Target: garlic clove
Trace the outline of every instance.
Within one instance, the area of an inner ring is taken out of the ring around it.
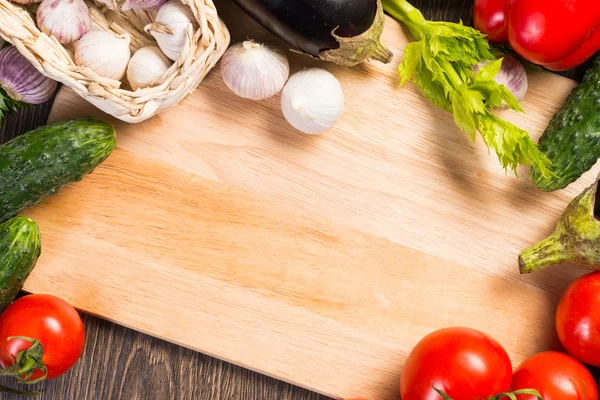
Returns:
[[[317,68],[309,68],[301,71],[293,75],[284,87],[281,98],[281,107],[286,120],[295,128],[307,134],[319,134],[333,128],[344,112],[344,96],[342,88],[338,80],[332,74],[325,70]]]
[[[150,33],[156,40],[162,52],[169,58],[175,62],[179,59],[187,41],[187,28],[191,25],[195,31],[200,28],[190,7],[177,0],[172,0],[163,5],[158,12],[154,23],[145,27],[146,32]]]
[[[289,76],[289,63],[287,57],[283,51],[277,47],[264,45],[250,40],[231,46],[223,56],[221,60],[221,75],[228,88],[241,97],[256,100],[262,100],[273,96],[282,90]]]
[[[13,46],[9,46],[0,50],[0,86],[12,99],[30,104],[41,104],[51,99],[57,87],[57,82],[43,75]]]
[[[54,36],[60,43],[65,44],[71,43],[77,41],[90,30],[91,24],[89,9],[83,0],[43,0],[37,11],[37,22],[40,30],[49,36]]]
[[[174,63],[164,55],[158,47],[154,46],[149,46],[140,49],[134,54],[129,63],[127,70],[127,75],[129,83],[134,90],[151,86],[163,76],[171,66]]]
[[[129,47],[131,37],[127,34],[119,36],[103,31],[91,31],[82,37],[75,45],[74,60],[77,65],[86,67],[103,77],[116,80],[121,80],[125,75],[131,55]]]

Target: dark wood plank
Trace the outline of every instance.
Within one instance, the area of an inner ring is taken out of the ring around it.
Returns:
[[[52,400],[84,399],[88,400],[103,399],[129,399],[133,400],[168,399],[219,400],[223,399],[262,400],[327,400],[325,397],[277,380],[128,329],[92,316],[83,315],[86,328],[86,348],[80,361],[67,375],[55,380],[35,385],[36,389],[44,389],[43,399]],[[414,5],[421,9],[427,18],[437,20],[460,21],[470,25],[472,20],[472,0],[414,0]],[[0,130],[0,143],[45,123],[51,106],[51,101],[43,105],[12,114],[4,121]],[[587,65],[562,74],[577,80],[581,79]],[[0,384],[13,384],[9,379],[0,379]],[[0,394],[0,399],[15,397]]]
[[[61,400],[76,399],[80,400],[111,399],[146,400],[161,399],[225,400],[234,399],[326,400],[324,397],[248,370],[148,336],[89,315],[83,315],[86,328],[86,347],[80,362],[63,377],[32,386],[11,385],[20,389],[43,389],[43,400]],[[1,384],[12,384],[9,379],[0,379]],[[0,398],[10,398],[14,396],[0,394]]]

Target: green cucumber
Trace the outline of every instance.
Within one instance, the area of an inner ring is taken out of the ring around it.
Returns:
[[[26,279],[33,269],[41,252],[41,241],[40,232],[37,224],[29,218],[20,216],[11,219],[1,224],[0,225],[0,311],[4,310],[14,299],[23,286]]]
[[[0,223],[17,215],[20,211],[37,203],[47,196],[55,193],[69,183],[80,180],[109,156],[116,144],[115,128],[109,123],[98,119],[84,118],[51,124],[39,128],[15,138],[0,147]]]
[[[531,178],[535,185],[543,191],[552,191],[564,188],[577,179],[594,166],[600,156],[600,57],[597,57],[594,64],[586,74],[581,84],[573,91],[560,111],[554,116],[539,142],[539,148],[549,159],[553,165],[549,168],[555,176],[544,176],[538,168],[531,168]]]

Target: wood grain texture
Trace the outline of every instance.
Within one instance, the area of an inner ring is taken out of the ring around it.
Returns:
[[[83,318],[86,329],[86,347],[80,362],[70,371],[59,379],[31,386],[15,385],[10,379],[2,378],[0,382],[23,390],[40,389],[44,391],[41,400],[117,400],[121,399],[138,400],[170,399],[193,400],[268,399],[291,400],[325,400],[325,397],[257,373],[111,323],[85,314]],[[17,397],[0,394],[0,399],[13,399]]]
[[[170,398],[172,388],[180,388],[181,392],[177,392],[183,399],[202,398],[219,399],[223,398],[256,399],[316,399],[321,397],[228,364],[126,329],[93,317],[85,317],[88,336],[86,351],[78,367],[63,379],[43,384],[48,389],[44,398],[98,398],[102,399],[133,398]],[[458,1],[428,1],[420,5],[416,2],[430,18],[457,20],[461,18],[467,20],[471,5]],[[44,118],[26,118],[10,117],[2,131],[5,138],[43,123]],[[122,349],[117,356],[107,352],[106,348]],[[94,371],[111,371],[116,369],[116,373],[98,374]],[[172,368],[181,364],[192,368]],[[137,361],[124,364],[124,359]],[[581,69],[573,75],[581,76]],[[170,379],[164,379],[166,373]]]

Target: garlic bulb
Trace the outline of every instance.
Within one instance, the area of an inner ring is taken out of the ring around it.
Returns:
[[[77,41],[91,29],[91,20],[89,10],[87,6],[83,0],[43,0],[37,11],[37,22],[40,30],[49,36],[54,36],[60,43],[65,44],[71,43]]]
[[[312,68],[303,70],[293,75],[283,89],[281,100],[282,111],[286,119],[293,127],[307,134],[319,134],[333,128],[344,112],[344,95],[339,81],[329,72],[318,68]]]
[[[177,0],[173,0],[163,5],[158,12],[155,22],[145,27],[146,32],[150,33],[157,41],[160,48],[165,55],[173,61],[177,61],[181,55],[187,41],[187,29],[191,24],[195,31],[199,28],[192,11],[190,7]]]
[[[519,102],[523,100],[528,90],[528,77],[524,66],[515,58],[509,55],[504,55],[502,65],[499,73],[494,77],[494,81],[505,86],[515,97]],[[479,64],[475,65],[473,69],[476,72],[490,62],[480,62]]]
[[[228,88],[241,97],[256,100],[262,100],[273,96],[282,90],[289,76],[289,64],[286,56],[281,49],[273,46],[267,46],[249,40],[231,46],[223,56],[221,60],[221,71],[223,79]]]
[[[75,45],[74,60],[77,65],[86,67],[103,77],[116,80],[120,80],[124,77],[131,55],[129,47],[130,41],[130,36],[126,34],[117,37],[113,34],[103,31],[91,31],[81,38]]]
[[[146,10],[154,10],[158,9],[165,4],[169,0],[125,0],[125,2],[121,9],[125,11],[133,9]]]
[[[30,104],[41,104],[51,99],[57,87],[57,83],[51,79],[43,75],[14,47],[10,46],[0,50],[0,86],[12,99]]]
[[[164,55],[158,47],[154,46],[149,46],[140,49],[134,54],[129,63],[127,70],[127,74],[128,80],[133,90],[150,86],[163,76],[173,62]]]

